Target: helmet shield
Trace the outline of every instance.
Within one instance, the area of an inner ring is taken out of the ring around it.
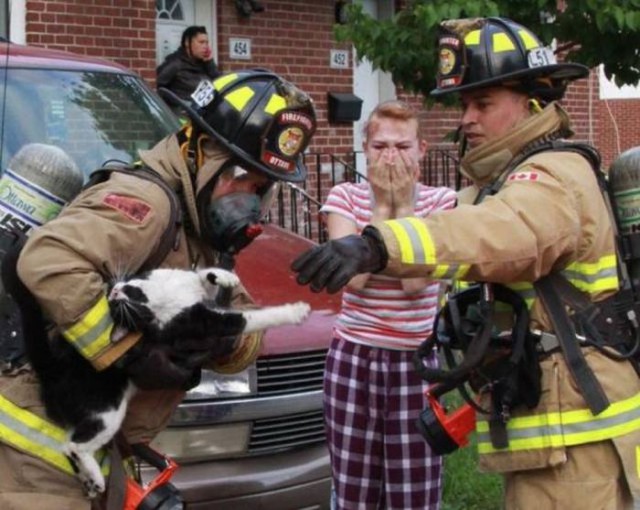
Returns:
[[[540,88],[540,86],[527,87],[528,83],[534,84],[539,79],[548,80],[550,87],[566,86],[568,82],[586,76],[589,72],[587,67],[580,64],[568,63],[558,63],[551,48],[544,46],[537,36],[523,26],[504,18],[476,18],[470,19],[447,20],[441,24],[438,45],[439,67],[437,77],[437,88],[430,92],[432,96],[438,96],[496,85],[521,87],[525,90]]]
[[[316,129],[315,109],[309,96],[289,82],[270,72],[253,70],[232,73],[221,76],[212,81],[203,80],[191,97],[192,101],[188,103],[179,100],[169,91],[162,89],[162,94],[174,101],[180,101],[196,127],[213,137],[250,168],[265,173],[272,179],[299,182],[306,178],[306,169],[302,160],[302,155]]]

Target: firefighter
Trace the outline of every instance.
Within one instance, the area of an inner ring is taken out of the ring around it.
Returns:
[[[540,282],[562,280],[589,304],[604,305],[619,289],[614,228],[592,165],[583,154],[558,143],[571,135],[570,119],[559,103],[569,82],[587,76],[588,69],[575,63],[557,63],[552,52],[530,30],[506,18],[445,20],[439,40],[439,69],[434,97],[457,93],[462,103],[461,131],[469,148],[461,161],[461,171],[473,184],[460,193],[458,208],[422,219],[411,217],[378,222],[365,228],[363,234],[330,241],[299,256],[293,264],[299,284],[310,284],[313,291],[336,292],[357,273],[375,272],[402,277],[428,276],[502,285],[517,291],[529,307],[529,333],[535,339],[540,377],[522,392],[542,390],[530,407],[522,404],[502,414],[507,441],[494,441],[486,415],[478,414],[477,434],[481,470],[504,473],[506,509],[633,508],[633,500],[640,501],[640,481],[637,470],[640,460],[640,380],[628,356],[617,355],[607,346],[618,341],[617,334],[601,334],[609,322],[609,315],[586,335],[565,335],[565,306],[546,307]],[[592,336],[604,336],[604,345],[597,346]]]
[[[107,283],[125,272],[133,274],[143,267],[195,268],[226,264],[257,235],[261,216],[267,212],[276,181],[303,181],[307,173],[301,157],[316,128],[315,111],[309,96],[281,77],[265,70],[247,70],[223,75],[211,81],[202,81],[191,101],[182,103],[192,122],[140,155],[140,167],[151,169],[158,180],[144,179],[136,175],[136,170],[111,172],[108,179],[88,187],[53,220],[34,231],[24,247],[18,262],[18,275],[36,298],[53,325],[99,370],[115,364],[124,368],[140,390],[130,403],[121,431],[129,443],[149,442],[165,425],[188,389],[198,383],[200,368],[192,369],[191,362],[217,350],[215,338],[204,344],[185,346],[186,352],[166,353],[163,348],[134,349],[140,338],[134,331],[116,339],[114,324],[106,304]],[[47,509],[88,509],[105,503],[86,499],[70,462],[61,451],[65,433],[44,415],[34,374],[27,371],[16,376],[0,378],[0,440],[0,508],[21,509],[40,508],[45,500]],[[224,372],[242,370],[258,355],[262,335],[258,334],[236,339],[233,352],[224,359],[210,359],[207,363]],[[232,303],[248,303],[248,297],[241,290]],[[149,264],[150,254],[163,253],[162,259]],[[115,507],[109,491],[106,503]],[[165,234],[177,229],[168,239]]]

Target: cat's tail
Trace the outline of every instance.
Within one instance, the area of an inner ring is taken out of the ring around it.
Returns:
[[[39,368],[48,369],[52,364],[53,357],[47,333],[47,324],[42,311],[34,296],[24,284],[17,274],[17,264],[24,242],[19,241],[8,248],[2,260],[1,267],[1,274],[4,291],[12,297],[19,306],[24,348],[28,359],[37,372]]]

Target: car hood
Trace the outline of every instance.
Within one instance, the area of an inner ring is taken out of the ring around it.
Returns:
[[[298,285],[289,266],[297,256],[315,245],[312,241],[277,226],[266,224],[263,233],[238,255],[236,263],[236,270],[243,284],[257,305],[262,306],[270,306],[299,301],[304,301],[310,304],[312,311],[311,316],[300,326],[284,326],[268,329],[263,344],[262,355],[269,355],[328,348],[332,335],[333,325],[341,304],[341,294],[312,293],[307,286]]]

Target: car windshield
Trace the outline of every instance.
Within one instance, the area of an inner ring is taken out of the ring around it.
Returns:
[[[4,99],[0,111],[0,168],[4,169],[11,158],[24,144],[36,142],[52,144],[60,147],[72,156],[85,175],[113,160],[131,162],[137,159],[137,150],[150,148],[163,137],[179,128],[179,122],[162,101],[152,94],[142,80],[134,76],[114,73],[10,68],[0,70],[0,99]]]

